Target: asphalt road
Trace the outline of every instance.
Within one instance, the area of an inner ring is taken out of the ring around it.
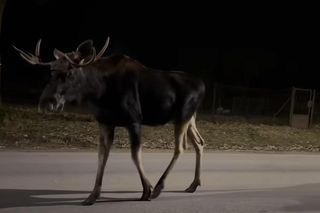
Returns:
[[[94,183],[97,165],[97,153],[87,152],[0,152],[0,212],[57,212],[61,213],[86,212],[128,212],[132,213],[153,212],[190,212],[194,213],[203,212],[241,212],[245,213],[256,212],[260,213],[271,212],[320,212],[320,155],[314,154],[264,154],[242,153],[205,153],[202,177],[202,187],[192,194],[182,192],[192,182],[194,167],[194,154],[186,153],[180,159],[169,176],[163,193],[157,199],[150,201],[136,201],[141,195],[142,189],[138,175],[128,153],[113,152],[110,156],[105,174],[102,197],[94,206],[81,206],[80,202],[87,197]],[[154,185],[171,159],[171,153],[143,153],[146,174]]]

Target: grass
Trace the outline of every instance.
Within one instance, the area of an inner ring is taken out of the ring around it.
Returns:
[[[97,145],[99,133],[98,126],[93,117],[83,114],[66,113],[56,114],[41,114],[37,113],[36,108],[11,106],[4,106],[0,108],[0,149],[21,149],[42,150],[55,149],[70,150],[95,149]],[[298,129],[283,125],[262,124],[256,121],[253,123],[243,119],[235,118],[231,119],[213,118],[208,115],[202,115],[198,117],[197,125],[199,130],[206,142],[206,150],[250,151],[287,151],[320,152],[320,125],[315,125],[309,129]],[[158,149],[165,150],[173,148],[173,127],[171,123],[160,127],[144,127],[142,135],[143,145],[144,149]],[[122,128],[116,129],[114,147],[121,149],[126,149],[130,147],[127,132]]]

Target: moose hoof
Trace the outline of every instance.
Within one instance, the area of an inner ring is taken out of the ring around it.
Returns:
[[[91,194],[87,199],[82,202],[81,204],[85,206],[92,205],[95,203],[97,198],[95,196],[91,196]]]
[[[186,192],[191,193],[195,192],[198,186],[200,186],[200,181],[196,181],[192,183],[185,191]]]
[[[152,186],[149,186],[147,190],[144,190],[142,197],[139,199],[142,201],[150,201],[151,200],[150,197],[151,199],[152,190]]]
[[[153,199],[157,198],[160,194],[164,187],[164,183],[158,183],[155,188],[152,194],[151,198]]]

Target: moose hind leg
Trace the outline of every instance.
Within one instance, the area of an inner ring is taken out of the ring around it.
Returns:
[[[184,191],[191,193],[192,193],[196,191],[197,187],[201,185],[200,174],[201,167],[202,161],[203,151],[204,141],[196,127],[195,121],[195,117],[193,115],[188,131],[188,136],[190,141],[194,147],[195,149],[196,155],[196,159],[195,176],[193,181],[189,187]]]
[[[150,200],[151,195],[152,191],[152,186],[147,178],[146,178],[142,163],[141,154],[141,135],[140,131],[141,127],[140,124],[134,124],[128,128],[129,133],[131,142],[131,153],[133,161],[138,171],[141,181],[143,188],[143,192],[142,196],[140,200],[145,201]]]
[[[98,163],[98,167],[96,179],[93,191],[91,193],[87,199],[82,202],[82,205],[92,205],[100,196],[101,189],[103,177],[104,170],[109,154],[111,146],[113,142],[114,134],[114,127],[106,127],[101,125],[100,128],[100,139],[99,144]]]
[[[184,142],[185,138],[185,135],[189,125],[189,122],[185,122],[187,123],[180,124],[176,124],[175,127],[175,149],[173,157],[167,168],[163,174],[160,178],[154,190],[152,195],[152,199],[157,198],[160,194],[162,190],[164,187],[164,183],[166,178],[172,169],[179,156],[183,153],[184,148],[185,144]]]

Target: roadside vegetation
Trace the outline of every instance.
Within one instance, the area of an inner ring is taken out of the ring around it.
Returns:
[[[85,150],[96,149],[99,135],[98,126],[93,117],[86,114],[64,113],[39,114],[34,107],[1,106],[0,109],[0,150],[14,149],[33,150]],[[320,125],[315,125],[309,129],[297,129],[285,125],[275,124],[266,124],[266,122],[249,122],[245,119],[233,118],[224,119],[201,114],[198,117],[197,125],[199,130],[206,142],[206,150],[251,151],[318,152],[320,151]],[[173,131],[172,124],[168,124],[160,127],[144,127],[142,140],[144,149],[168,150],[173,148]],[[116,131],[114,147],[118,149],[129,149],[129,145],[127,132],[122,128],[118,128]],[[192,148],[190,144],[188,149]]]

